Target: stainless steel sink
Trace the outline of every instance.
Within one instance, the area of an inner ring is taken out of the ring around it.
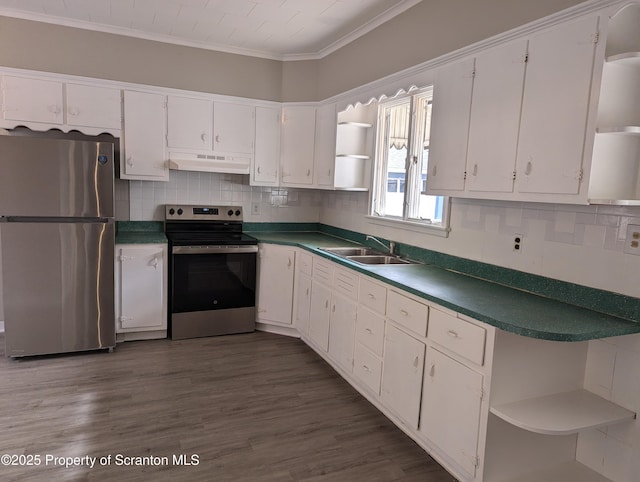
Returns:
[[[366,247],[334,247],[332,248],[319,248],[325,251],[342,257],[359,256],[384,256],[384,253],[374,249]]]
[[[365,247],[355,247],[337,247],[319,248],[322,250],[348,260],[356,262],[365,265],[402,265],[421,264],[418,262],[402,258],[396,255],[386,254],[373,248]]]
[[[368,265],[383,265],[392,264],[396,265],[417,264],[415,262],[394,256],[388,255],[357,255],[353,256],[346,256],[347,259],[363,264]]]

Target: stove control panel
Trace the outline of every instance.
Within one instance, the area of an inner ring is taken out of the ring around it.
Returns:
[[[222,221],[227,220],[242,221],[242,206],[213,206],[191,205],[165,205],[165,220],[203,220]]]

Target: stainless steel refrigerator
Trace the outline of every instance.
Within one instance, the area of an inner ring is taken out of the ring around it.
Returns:
[[[115,345],[114,298],[114,142],[90,140],[70,140],[68,135],[43,136],[15,134],[10,131],[0,131],[0,235],[6,356],[13,357],[71,352],[98,349],[112,349]]]

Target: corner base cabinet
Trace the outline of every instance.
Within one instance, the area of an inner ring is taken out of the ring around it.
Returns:
[[[116,248],[115,271],[116,329],[119,341],[135,339],[158,338],[165,338],[167,331],[167,262],[168,250],[166,244],[118,244]]]
[[[587,354],[591,342],[559,342],[522,336],[498,329],[328,259],[298,248],[263,245],[264,249],[295,253],[296,277],[286,275],[286,255],[280,262],[278,290],[270,290],[269,304],[286,304],[288,319],[294,285],[295,328],[304,341],[360,393],[458,480],[467,482],[540,481],[605,481],[610,479],[593,469],[593,460],[584,460],[585,446],[594,432],[616,424],[623,432],[636,422],[633,407],[624,407],[590,392],[584,376],[589,370]],[[614,478],[614,482],[628,482],[622,478]]]

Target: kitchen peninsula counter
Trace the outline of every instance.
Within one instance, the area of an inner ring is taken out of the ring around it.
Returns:
[[[557,300],[466,274],[446,267],[429,264],[394,265],[363,265],[334,255],[319,248],[358,245],[359,244],[327,233],[315,231],[246,231],[263,243],[288,245],[299,247],[356,271],[477,320],[515,334],[546,340],[574,342],[640,333],[640,322],[630,319],[603,313],[567,302]]]

